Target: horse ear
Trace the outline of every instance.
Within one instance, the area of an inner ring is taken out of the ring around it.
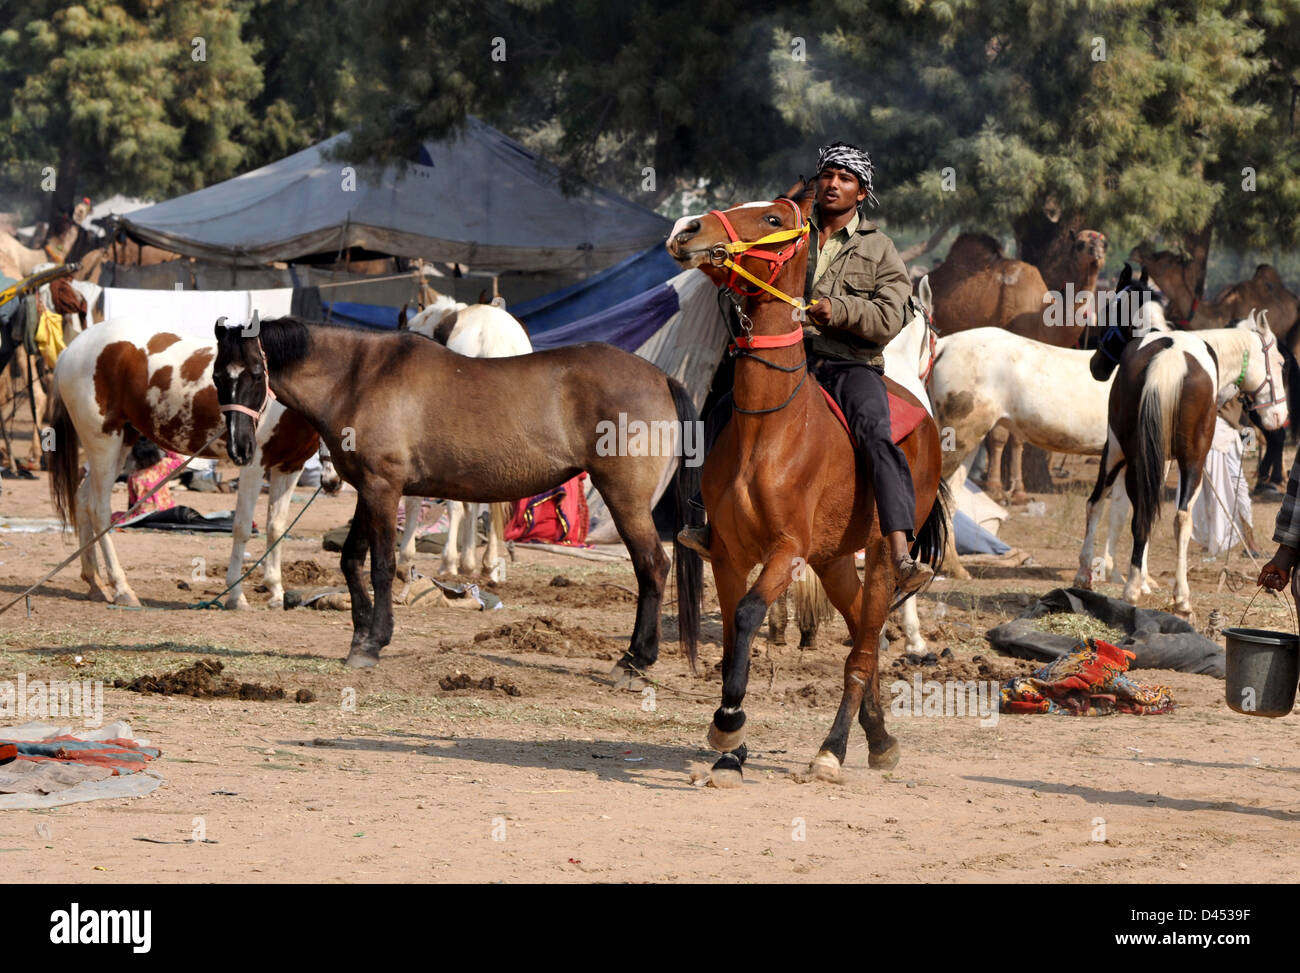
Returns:
[[[1132,279],[1132,266],[1126,261],[1117,281],[1116,290],[1122,290],[1130,284]]]
[[[932,313],[933,303],[932,289],[929,280],[929,274],[922,277],[918,287],[918,296],[923,306],[927,313]]]
[[[1141,268],[1141,274],[1139,279],[1139,283],[1142,289],[1146,289],[1149,281],[1147,269],[1144,264]]]

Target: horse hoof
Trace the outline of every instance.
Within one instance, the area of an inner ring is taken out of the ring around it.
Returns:
[[[869,747],[869,767],[874,770],[887,771],[894,769],[900,761],[901,750],[897,740],[892,738],[878,753],[873,747]]]
[[[713,786],[719,788],[733,788],[740,787],[743,783],[743,753],[724,753],[711,768],[709,782]]]
[[[243,594],[236,598],[232,598],[227,601],[225,605],[227,610],[242,611],[250,611],[251,607]]]
[[[720,730],[711,722],[707,734],[707,740],[710,747],[715,750],[724,753],[736,750],[743,744],[745,733],[744,727],[728,732]]]
[[[620,664],[615,665],[607,675],[614,680],[612,688],[616,691],[639,691],[652,684],[644,674],[645,670],[641,669],[634,671]]]
[[[379,660],[378,652],[372,653],[357,649],[353,649],[349,654],[345,660],[345,667],[356,669],[363,669],[372,668],[376,666]]]
[[[124,607],[140,608],[141,604],[138,598],[132,593],[128,591],[124,591],[118,593],[113,600],[114,604]]]
[[[502,583],[506,581],[507,577],[506,559],[503,557],[497,559],[496,563],[492,565],[491,569],[488,574],[489,580],[494,583]]]
[[[1076,574],[1073,582],[1073,586],[1084,590],[1092,590],[1093,582],[1091,574],[1082,571]]]
[[[808,770],[808,778],[830,783],[838,783],[840,779],[841,764],[834,754],[823,750],[816,755],[810,763]]]
[[[729,767],[721,768],[715,767],[710,771],[708,784],[716,788],[725,789],[740,788],[743,784],[743,771],[738,767]]]
[[[1184,607],[1176,607],[1172,613],[1177,617],[1186,621],[1194,626],[1196,622],[1196,616],[1194,610],[1189,606]]]

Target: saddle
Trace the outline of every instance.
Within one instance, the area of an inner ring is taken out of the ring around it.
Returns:
[[[928,415],[924,408],[910,400],[902,397],[895,390],[899,388],[890,380],[886,378],[891,428],[891,439],[897,445],[915,430]],[[846,417],[827,389],[819,383],[819,387],[831,412],[849,436],[851,443],[856,451],[858,444],[849,427]]]

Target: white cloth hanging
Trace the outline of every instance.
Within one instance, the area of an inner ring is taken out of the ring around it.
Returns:
[[[1192,538],[1206,549],[1210,556],[1216,556],[1229,550],[1238,543],[1244,543],[1243,526],[1253,527],[1253,515],[1248,486],[1242,470],[1243,447],[1240,434],[1220,416],[1216,416],[1215,435],[1205,463],[1202,487],[1192,508]]]

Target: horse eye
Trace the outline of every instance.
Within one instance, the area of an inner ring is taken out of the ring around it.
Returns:
[[[770,215],[766,218],[770,224],[774,226],[780,226],[780,219],[775,216]]]

